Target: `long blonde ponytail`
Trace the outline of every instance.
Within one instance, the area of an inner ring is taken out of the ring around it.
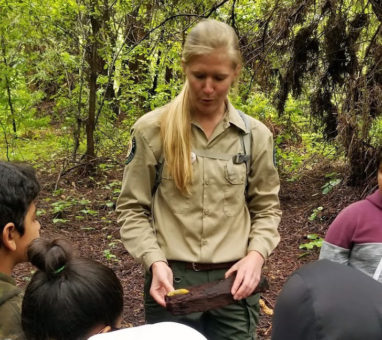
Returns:
[[[188,86],[188,82],[186,81],[180,94],[166,106],[161,123],[161,134],[163,145],[164,155],[165,161],[178,189],[184,194],[186,195],[190,193],[190,187],[192,180],[191,147],[191,127],[189,101]]]

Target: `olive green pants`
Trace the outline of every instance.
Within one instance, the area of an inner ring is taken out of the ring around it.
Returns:
[[[216,309],[201,313],[194,313],[183,316],[174,316],[168,312],[165,308],[156,303],[149,293],[152,278],[150,273],[146,273],[145,279],[144,296],[145,311],[146,323],[153,323],[167,321],[179,322],[190,326],[202,333],[208,340],[233,340],[251,340],[256,339],[255,331],[259,313],[259,295],[257,294],[222,308]],[[200,271],[196,272],[185,268],[184,264],[181,263],[171,264],[174,276],[174,288],[176,289],[218,280],[224,278],[225,269],[221,270]]]

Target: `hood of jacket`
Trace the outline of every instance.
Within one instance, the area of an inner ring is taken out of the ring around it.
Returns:
[[[378,189],[377,191],[367,197],[366,200],[367,200],[377,207],[382,210],[382,192]]]

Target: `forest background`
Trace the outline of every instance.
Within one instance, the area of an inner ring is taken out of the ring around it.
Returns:
[[[165,104],[178,93],[183,82],[180,56],[187,30],[204,17],[218,19],[231,25],[239,36],[243,59],[243,68],[240,80],[229,97],[236,107],[264,122],[274,134],[277,164],[283,184],[281,194],[283,210],[293,211],[290,202],[300,203],[289,226],[287,211],[281,226],[284,240],[275,256],[274,288],[266,302],[272,307],[277,292],[287,276],[304,261],[315,258],[323,235],[329,223],[343,206],[370,193],[376,188],[374,155],[382,143],[382,2],[378,0],[220,0],[173,1],[159,0],[0,0],[0,156],[1,160],[26,161],[33,164],[38,171],[43,186],[38,213],[46,236],[63,235],[78,244],[80,253],[94,257],[113,266],[123,281],[129,309],[124,316],[125,325],[143,323],[142,304],[141,267],[131,260],[120,244],[114,206],[119,193],[130,128],[137,118],[156,107]],[[31,267],[20,268],[19,280],[21,284],[30,277]],[[269,336],[271,324],[269,320],[260,328],[260,338]],[[282,256],[293,257],[297,262],[287,267]]]

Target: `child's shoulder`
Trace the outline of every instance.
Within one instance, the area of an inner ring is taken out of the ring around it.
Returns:
[[[16,286],[15,281],[9,276],[5,274],[0,272],[0,320],[3,320],[1,313],[3,312],[3,308],[7,308],[5,307],[8,306],[8,301],[10,305],[18,304],[22,299],[22,290]],[[20,306],[21,308],[21,303]]]
[[[375,215],[377,209],[382,214],[382,199],[378,196],[382,196],[377,191],[364,199],[359,200],[350,204],[342,210],[340,214],[342,217],[346,217],[351,218],[357,216],[362,216],[371,214]]]
[[[365,208],[369,207],[370,206],[370,202],[366,199],[362,199],[352,203],[345,207],[342,211],[342,213],[349,215],[353,215],[356,214],[356,215],[365,213]]]
[[[13,280],[8,276],[0,272],[0,339],[8,339],[6,338],[15,339],[20,339],[22,334],[21,323],[21,311],[23,294],[22,290],[15,285]]]

